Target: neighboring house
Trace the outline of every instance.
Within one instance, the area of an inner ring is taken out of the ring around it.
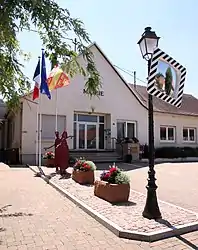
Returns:
[[[73,139],[68,139],[69,148],[73,150],[109,150],[115,148],[115,138],[131,137],[137,137],[142,145],[148,142],[148,122],[147,97],[146,88],[141,86],[134,86],[127,83],[118,72],[96,43],[90,45],[90,50],[93,52],[96,66],[101,76],[102,84],[100,92],[100,98],[95,97],[91,99],[84,93],[84,88],[85,80],[83,76],[77,75],[72,79],[70,85],[57,90],[58,99],[57,103],[58,117],[58,130],[61,134],[66,129],[69,135],[73,135]],[[191,145],[195,146],[197,142],[198,118],[198,100],[190,95],[184,95],[184,101],[181,109],[177,109],[161,101],[154,98],[155,122],[155,144],[157,147],[169,145]],[[18,113],[14,114],[10,112],[8,115],[10,122],[15,124],[13,132],[12,140],[8,142],[11,147],[18,147],[21,157],[22,163],[35,163],[36,141],[36,126],[37,102],[32,102],[32,95],[21,97],[21,107]],[[55,99],[55,91],[52,91],[52,100],[48,100],[46,96],[42,96],[41,100],[42,122],[42,153],[44,153],[44,148],[54,144],[55,120]],[[79,56],[79,61],[81,65],[85,65],[82,56]]]
[[[188,146],[193,147],[197,146],[198,140],[198,100],[193,96],[188,94],[184,94],[181,108],[177,108],[153,96],[154,112],[154,121],[155,143],[155,147],[172,146],[184,146],[182,147]],[[132,87],[139,95],[144,101],[145,105],[147,105],[147,91],[145,86],[141,86],[137,85],[138,86],[131,85]]]

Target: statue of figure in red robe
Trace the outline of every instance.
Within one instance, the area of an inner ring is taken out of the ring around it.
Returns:
[[[55,151],[56,165],[57,166],[60,168],[60,174],[62,175],[66,174],[66,170],[69,166],[69,148],[67,142],[67,138],[69,138],[66,131],[65,130],[62,134],[60,141],[60,142],[56,147]]]

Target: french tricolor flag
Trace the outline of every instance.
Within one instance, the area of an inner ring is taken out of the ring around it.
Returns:
[[[40,65],[40,58],[39,58],[37,66],[35,70],[35,71],[34,75],[33,80],[35,83],[34,89],[33,92],[33,100],[37,99],[38,97],[39,99],[40,86],[41,82],[41,78]]]

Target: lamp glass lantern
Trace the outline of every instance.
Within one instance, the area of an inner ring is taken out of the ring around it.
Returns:
[[[160,37],[157,36],[155,32],[151,30],[151,27],[147,27],[146,26],[145,31],[142,35],[142,36],[138,42],[138,44],[140,48],[141,53],[143,58],[148,61],[151,59],[154,49],[158,46],[158,42],[160,38]]]

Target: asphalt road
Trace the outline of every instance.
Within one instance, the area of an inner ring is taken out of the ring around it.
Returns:
[[[158,189],[157,190],[158,198],[162,200],[193,211],[198,213],[198,163],[166,163],[162,164],[159,164],[155,166]],[[130,174],[131,178],[131,187],[135,190],[146,194],[146,189],[145,187],[147,183],[147,177],[148,167],[141,166],[141,168],[135,168],[138,166],[128,166],[128,170]]]

